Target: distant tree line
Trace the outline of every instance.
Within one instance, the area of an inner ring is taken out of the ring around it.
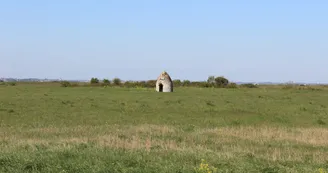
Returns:
[[[123,81],[119,78],[115,78],[111,80],[107,79],[103,79],[101,80],[97,78],[93,77],[88,82],[68,81],[60,81],[56,80],[44,82],[45,81],[7,81],[0,79],[0,87],[7,86],[14,86],[22,84],[43,84],[56,83],[60,83],[60,86],[65,87],[84,87],[82,86],[91,87],[97,87],[101,86],[106,87],[114,87],[137,88],[152,88],[156,87],[156,80],[134,81]],[[250,83],[241,84],[237,85],[236,83],[230,81],[226,78],[222,76],[215,77],[210,75],[206,81],[201,81],[179,80],[180,79],[173,80],[174,87],[188,87],[211,88],[256,88],[260,87],[256,84]],[[328,88],[328,85],[302,85],[290,83],[285,84],[266,85],[266,87],[287,89],[310,90],[320,90],[324,88]]]
[[[97,78],[93,77],[94,78],[91,78],[89,83],[85,84],[72,83],[67,81],[63,81],[61,82],[61,86],[65,87],[84,86],[98,86],[113,87],[140,88],[152,88],[156,87],[156,80],[138,81],[124,81],[124,82],[120,79],[119,78],[115,78],[111,80],[107,79],[103,79],[101,80]],[[199,81],[181,80],[177,79],[172,81],[175,88],[176,87],[192,87],[211,88],[236,88],[238,87],[236,83],[231,82],[226,78],[222,76],[214,77],[216,76],[209,76],[207,80],[208,81]],[[253,84],[243,84],[242,87],[252,88],[256,88],[257,86]]]
[[[18,84],[15,82],[6,82],[2,80],[0,80],[0,85],[3,86],[15,86]]]

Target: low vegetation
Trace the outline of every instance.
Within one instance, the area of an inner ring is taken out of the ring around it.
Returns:
[[[207,81],[197,81],[181,80],[177,79],[173,80],[173,84],[175,88],[183,87],[210,88],[274,88],[298,90],[317,90],[328,89],[328,85],[303,85],[291,84],[269,85],[260,85],[252,83],[238,84],[231,82],[227,79],[221,76],[216,77],[214,76],[209,76]],[[135,88],[154,88],[156,85],[156,80],[140,81],[123,81],[119,78],[115,78],[112,80],[107,79],[103,79],[102,81],[97,78],[92,78],[89,83],[81,82],[77,82],[61,81],[59,86],[66,87],[91,87],[89,86],[96,87],[112,87]],[[36,84],[35,82],[31,84]],[[56,83],[58,82],[53,82]]]
[[[99,83],[93,84],[76,84],[80,87],[74,87],[73,83],[20,83],[16,86],[0,85],[0,172],[62,172],[95,172],[99,173],[112,172],[138,172],[143,173],[180,172],[205,173],[224,172],[261,172],[265,173],[286,172],[311,172],[328,171],[328,109],[327,105],[328,87],[322,86],[295,86],[287,88],[283,86],[261,86],[245,85],[232,89],[227,88],[232,84],[214,78],[214,82],[210,80],[205,82],[210,87],[190,87],[192,82],[178,81],[181,87],[177,87],[173,93],[158,93],[153,89],[155,81],[138,82],[139,88],[131,80],[128,87],[126,82],[114,85],[114,81],[106,82],[98,79]],[[96,87],[105,85],[110,87]]]
[[[0,85],[5,86],[15,86],[18,84],[15,82],[8,82],[0,81]]]
[[[243,84],[239,85],[242,87],[249,88],[258,88],[258,85],[251,83],[245,83],[247,84]]]
[[[102,82],[97,78],[91,78],[90,83],[80,83],[74,82],[74,83],[66,81],[62,81],[61,84],[62,87],[77,86],[111,86],[115,87],[136,88],[152,88],[156,86],[156,80],[140,81],[129,81],[121,82],[123,81],[119,78],[115,78],[111,81],[108,79],[103,79]],[[218,77],[210,76],[207,81],[194,81],[192,82],[188,80],[184,80],[182,81],[178,79],[177,80],[173,80],[173,83],[175,87],[191,87],[212,88],[237,88],[237,84],[231,82],[227,79],[221,76]]]

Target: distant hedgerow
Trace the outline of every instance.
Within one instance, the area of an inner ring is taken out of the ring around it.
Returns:
[[[214,80],[215,80],[216,87],[225,87],[229,84],[229,80],[222,76],[218,76],[220,77],[216,77]]]
[[[243,84],[239,85],[242,87],[249,88],[258,88],[258,86],[252,83],[245,83],[247,84]]]
[[[191,82],[188,80],[183,80],[182,82],[182,86],[190,86]]]
[[[229,83],[227,86],[227,88],[238,88],[238,85],[235,83]]]
[[[60,83],[61,87],[70,87],[71,85],[72,84],[68,81],[61,81]]]
[[[18,84],[15,82],[9,82],[8,85],[12,86],[16,86]]]
[[[181,80],[177,79],[175,80],[173,80],[173,85],[176,87],[178,87],[182,85],[182,84]]]
[[[155,88],[157,80],[137,81],[128,81],[122,82],[121,78],[117,78],[117,77],[110,81],[109,79],[104,79],[100,82],[98,78],[94,77],[90,79],[90,83],[71,83],[67,81],[62,81],[61,84],[62,87],[83,86],[89,87],[90,86],[115,86],[119,87],[136,88]],[[172,81],[174,87],[191,87],[208,88],[212,87],[213,88],[237,88],[237,85],[234,83],[230,83],[228,79],[227,79],[222,76],[217,77],[213,76],[209,76],[207,80],[208,81],[196,81],[184,80],[176,79]]]
[[[106,84],[110,84],[110,80],[106,79],[103,79],[103,83]]]
[[[151,88],[156,87],[156,80],[148,80],[146,84],[146,87]]]
[[[117,78],[114,78],[113,81],[113,85],[118,86],[120,86],[122,82],[121,79]]]
[[[98,84],[99,83],[99,79],[97,78],[91,78],[90,83],[93,84]]]

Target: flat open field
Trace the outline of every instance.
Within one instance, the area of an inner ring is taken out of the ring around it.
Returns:
[[[0,172],[22,173],[29,172],[43,172],[64,173],[68,172],[91,173],[119,172],[158,173],[165,172],[169,173],[194,172],[204,158],[210,166],[217,168],[217,172],[307,172],[318,172],[319,168],[328,169],[328,90],[323,88],[315,90],[305,89],[258,88],[246,89],[177,88],[174,93],[157,93],[152,89],[136,89],[101,87],[71,87],[65,88],[54,85],[27,85],[19,84],[15,86],[0,86]]]

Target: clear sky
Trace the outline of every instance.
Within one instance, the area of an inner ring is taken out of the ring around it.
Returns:
[[[233,81],[261,81],[284,82],[288,81],[303,82],[328,82],[328,0],[274,0],[270,1],[258,0],[231,0],[227,1],[211,0],[83,0],[8,0],[0,2],[0,77],[9,77],[26,78],[33,77],[42,78],[87,79],[94,77],[111,79],[117,77],[126,80],[141,80],[156,79],[159,74],[165,70],[175,79],[206,80],[209,75],[224,76]]]

